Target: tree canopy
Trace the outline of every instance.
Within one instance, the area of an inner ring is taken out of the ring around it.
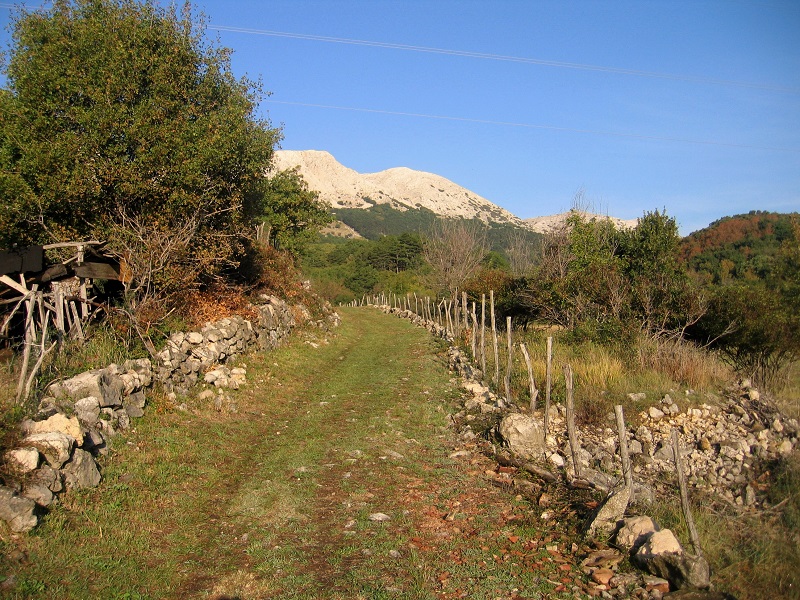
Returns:
[[[134,221],[141,236],[152,230],[161,234],[192,221],[188,252],[206,269],[213,271],[239,251],[237,233],[242,227],[244,197],[263,177],[281,133],[254,114],[261,89],[255,82],[232,75],[229,50],[206,43],[202,18],[194,17],[188,2],[181,12],[161,7],[152,0],[57,0],[50,9],[19,12],[13,20],[13,45],[7,67],[8,88],[0,93],[0,244],[45,242],[90,236],[110,239],[113,248],[123,223]]]
[[[247,209],[256,222],[260,222],[263,240],[277,247],[296,252],[306,243],[315,237],[320,227],[332,222],[333,218],[323,203],[319,201],[317,192],[309,189],[306,183],[296,168],[276,172],[262,182],[248,198]]]

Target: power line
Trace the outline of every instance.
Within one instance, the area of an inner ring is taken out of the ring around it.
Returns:
[[[403,44],[306,34],[218,25],[210,25],[209,28],[221,31],[332,43],[362,46],[454,56],[562,68],[671,80],[710,85],[716,85],[766,90],[794,94],[800,93],[800,89],[792,87],[741,81],[639,70],[615,67],[495,54]]]
[[[708,140],[639,134],[614,131],[566,127],[552,125],[524,123],[483,119],[387,110],[358,107],[351,107],[321,104],[278,100],[267,98],[266,102],[276,104],[347,111],[441,120],[534,129],[617,137],[650,141],[669,142],[737,148],[796,153],[800,152],[800,148],[781,147],[744,144],[714,140]]]

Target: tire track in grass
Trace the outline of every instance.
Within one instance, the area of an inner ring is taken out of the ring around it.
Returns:
[[[349,476],[360,463],[383,467],[378,446],[405,444],[405,439],[382,439],[396,434],[393,413],[413,410],[422,427],[433,427],[433,417],[441,426],[445,419],[433,409],[406,405],[413,386],[448,387],[447,370],[433,361],[434,341],[423,331],[417,330],[407,323],[367,311],[354,311],[333,343],[315,350],[306,347],[275,369],[290,368],[293,377],[279,388],[273,387],[270,403],[294,401],[294,410],[271,432],[264,433],[271,438],[255,461],[260,464],[257,474],[243,484],[233,501],[232,516],[259,526],[257,531],[243,534],[248,536],[248,560],[237,573],[214,586],[214,593],[232,595],[246,579],[252,594],[255,589],[279,597],[312,597],[316,594],[346,593],[346,580],[353,557],[346,524],[363,517],[364,501],[371,492],[359,490]],[[341,507],[350,505],[349,517],[343,522]],[[373,469],[367,477],[384,479],[385,475]]]
[[[10,598],[237,598],[241,600],[272,598],[561,598],[552,584],[575,576],[557,568],[543,548],[554,543],[528,504],[491,485],[483,473],[491,464],[470,444],[454,442],[445,418],[457,390],[439,354],[443,348],[425,331],[370,309],[345,309],[342,328],[316,349],[303,343],[303,331],[286,348],[247,357],[249,385],[231,394],[239,405],[239,412],[218,414],[208,405],[189,400],[190,412],[170,411],[157,403],[135,427],[139,431],[119,436],[104,466],[105,483],[93,490],[67,495],[36,533],[18,542],[27,560],[12,567],[1,560],[2,574],[15,576],[20,592]],[[392,517],[388,522],[374,522],[368,516],[379,511]],[[466,457],[449,458],[453,448],[470,450]]]

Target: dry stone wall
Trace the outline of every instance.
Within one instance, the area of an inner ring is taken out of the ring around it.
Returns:
[[[192,386],[202,381],[218,389],[239,387],[247,373],[241,368],[229,369],[224,363],[253,349],[268,350],[275,348],[289,335],[296,324],[294,315],[310,316],[304,307],[291,307],[281,299],[262,295],[262,304],[254,307],[257,317],[251,321],[235,315],[206,325],[199,331],[173,333],[162,350],[152,360],[143,358],[88,371],[49,386],[34,418],[21,423],[23,438],[19,447],[5,453],[6,468],[17,475],[17,481],[0,486],[0,518],[7,521],[12,531],[23,532],[35,527],[39,518],[63,491],[97,486],[103,478],[96,457],[107,453],[110,441],[117,432],[129,428],[132,420],[143,416],[147,405],[146,394],[158,381],[169,394],[186,394]],[[324,319],[318,325],[338,325],[339,316],[326,304]]]
[[[482,384],[482,375],[458,346],[448,348],[449,368],[460,376],[465,393],[463,407],[451,420],[461,426],[459,436],[466,441],[476,437],[471,424],[493,424],[494,437],[507,447],[514,458],[509,462],[539,476],[546,481],[556,481],[555,472],[578,487],[586,485],[607,494],[586,527],[586,536],[613,539],[616,548],[591,553],[583,563],[596,592],[608,597],[627,587],[642,585],[643,597],[658,598],[671,589],[706,590],[710,584],[710,566],[700,553],[688,553],[669,529],[661,530],[648,516],[625,517],[632,498],[642,507],[653,500],[657,491],[676,493],[674,452],[671,441],[672,431],[677,431],[682,460],[689,485],[743,510],[754,511],[769,507],[764,483],[767,471],[775,461],[797,450],[800,443],[800,423],[785,417],[746,380],[730,386],[721,397],[708,398],[709,402],[682,410],[669,395],[656,400],[648,410],[638,414],[638,426],[627,429],[628,451],[632,460],[632,490],[626,486],[622,471],[618,431],[611,427],[615,415],[609,415],[609,426],[582,426],[577,431],[579,471],[578,479],[567,434],[565,406],[554,404],[549,415],[549,431],[543,432],[543,415],[521,410]],[[409,319],[446,339],[452,339],[445,329],[409,311],[383,306],[382,311]],[[650,575],[620,574],[616,566],[623,558],[626,552],[631,563]],[[609,553],[615,565],[610,568],[593,560],[603,553]],[[631,399],[639,402],[648,399],[644,393],[631,393]]]

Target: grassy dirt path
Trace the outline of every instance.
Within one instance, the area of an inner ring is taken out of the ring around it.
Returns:
[[[342,327],[324,340],[321,334],[300,334],[285,349],[247,357],[248,385],[231,393],[237,410],[217,412],[208,401],[187,400],[187,411],[157,402],[129,433],[118,436],[103,463],[104,481],[98,489],[68,495],[31,535],[3,539],[0,598],[242,598],[574,598],[573,588],[585,581],[556,532],[542,525],[539,508],[493,484],[484,471],[495,466],[466,443],[458,443],[446,422],[459,393],[442,357],[443,347],[424,330],[369,309],[345,309]]]

